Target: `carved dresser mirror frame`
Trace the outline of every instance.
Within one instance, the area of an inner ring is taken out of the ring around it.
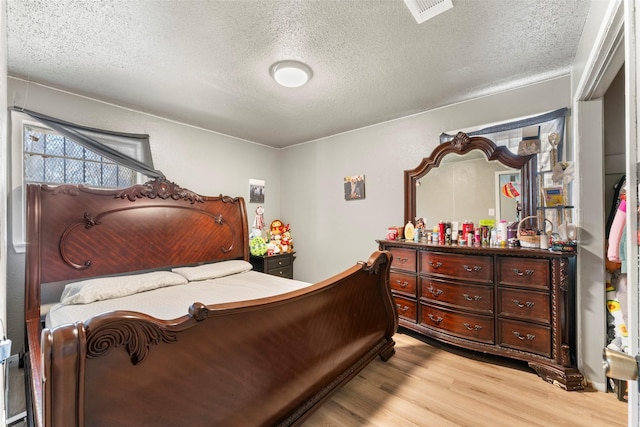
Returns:
[[[404,212],[405,216],[404,221],[405,225],[409,220],[413,222],[416,216],[416,182],[422,178],[432,169],[438,167],[443,159],[449,154],[463,155],[473,150],[481,150],[489,161],[496,160],[504,165],[521,171],[522,218],[536,215],[538,194],[536,180],[537,154],[522,156],[513,153],[505,146],[497,146],[492,140],[482,137],[470,137],[463,132],[459,132],[450,142],[442,143],[434,149],[429,157],[425,157],[415,169],[404,171],[405,208]]]

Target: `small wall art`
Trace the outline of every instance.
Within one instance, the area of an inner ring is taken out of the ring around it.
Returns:
[[[251,179],[249,181],[249,193],[250,191],[249,200],[250,203],[264,203],[265,189],[265,180]]]
[[[355,175],[353,176],[348,176],[344,178],[344,190],[345,200],[349,201],[350,200],[365,199],[365,175]]]

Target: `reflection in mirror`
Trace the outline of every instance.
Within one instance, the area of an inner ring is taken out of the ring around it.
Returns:
[[[496,172],[494,189],[495,193],[496,207],[496,221],[503,219],[509,223],[520,219],[521,205],[521,175],[519,170],[509,168],[506,170]]]
[[[476,222],[481,219],[516,221],[516,198],[512,199],[503,198],[508,201],[504,204],[504,213],[501,208],[496,209],[496,191],[500,192],[500,188],[496,188],[496,177],[498,173],[505,177],[514,176],[513,169],[494,161],[488,161],[481,151],[475,150],[462,155],[454,153],[447,155],[437,168],[432,169],[429,173],[417,181],[416,192],[416,216],[424,218],[427,228],[435,225],[441,220],[462,222],[468,220]],[[516,170],[517,182],[520,183],[520,172]]]

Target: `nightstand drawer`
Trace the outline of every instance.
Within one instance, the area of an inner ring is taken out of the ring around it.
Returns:
[[[275,268],[267,270],[266,273],[271,275],[292,279],[293,277],[293,268],[290,264],[289,266],[279,268]]]
[[[266,272],[271,273],[272,270],[275,271],[287,266],[292,266],[292,261],[290,256],[279,256],[273,259],[267,258],[266,260],[265,265]]]

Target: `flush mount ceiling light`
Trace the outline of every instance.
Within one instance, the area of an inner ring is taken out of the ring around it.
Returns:
[[[312,71],[307,65],[301,62],[290,60],[284,60],[271,65],[270,72],[273,78],[281,85],[287,87],[299,87],[305,84],[312,76]]]

